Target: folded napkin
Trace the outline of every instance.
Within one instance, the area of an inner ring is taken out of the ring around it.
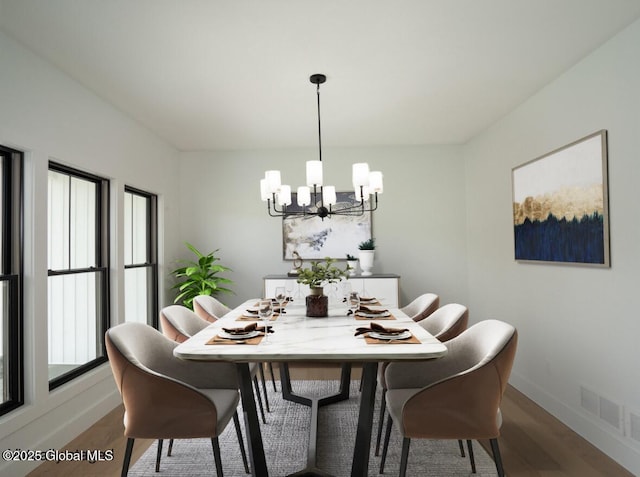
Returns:
[[[253,331],[261,332],[265,332],[265,326],[258,326],[256,322],[249,324],[244,327],[232,328],[227,328],[223,327],[222,330],[231,335],[242,335],[247,334]],[[270,333],[274,333],[273,327],[267,327],[267,331]]]
[[[358,335],[371,332],[375,332],[383,334],[392,335],[399,335],[403,333],[409,329],[391,328],[385,327],[379,324],[372,322],[369,327],[361,327],[357,328],[354,336],[358,336]]]
[[[374,302],[378,300],[374,297],[362,297],[361,295],[360,300],[361,301],[370,302]]]
[[[224,328],[223,326],[222,330],[231,335],[243,335],[258,330],[257,324],[256,323],[252,323],[245,326],[246,327],[232,328]]]
[[[363,312],[370,314],[384,314],[388,312],[388,310],[384,309],[373,309],[367,306],[361,305],[360,306],[358,310],[358,311]]]

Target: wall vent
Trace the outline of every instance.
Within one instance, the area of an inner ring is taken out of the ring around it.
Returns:
[[[625,427],[624,416],[624,410],[622,405],[591,390],[583,386],[580,386],[580,404],[582,408],[609,425],[616,429],[620,434],[624,434]],[[638,417],[637,426],[637,432],[640,433],[640,416],[635,416]]]
[[[640,413],[635,412],[631,410],[628,414],[628,435],[630,438],[640,444]]]
[[[610,400],[604,397],[600,396],[600,402],[599,417],[606,422],[615,428],[621,433],[624,433],[624,426],[623,409],[621,405]]]
[[[592,414],[599,416],[599,396],[594,392],[582,386],[580,388],[580,403],[583,408],[588,411]]]

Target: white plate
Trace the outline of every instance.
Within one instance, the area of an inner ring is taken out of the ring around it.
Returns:
[[[355,315],[368,318],[378,318],[387,317],[391,315],[389,311],[386,311],[382,313],[369,313],[362,311],[357,311]]]
[[[383,340],[402,340],[410,338],[413,335],[408,331],[404,331],[403,333],[397,334],[387,334],[376,332],[369,332],[368,335],[373,338]]]
[[[255,337],[259,335],[260,334],[257,330],[253,330],[247,333],[241,334],[231,334],[226,332],[222,330],[218,331],[218,336],[222,338],[229,339],[237,340],[250,339]]]

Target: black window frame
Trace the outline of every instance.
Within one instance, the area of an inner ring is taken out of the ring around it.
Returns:
[[[159,320],[158,316],[159,310],[158,277],[158,242],[157,195],[140,189],[125,185],[124,192],[143,197],[148,200],[147,215],[146,213],[147,225],[146,249],[147,255],[144,263],[137,263],[127,264],[125,259],[125,270],[137,268],[147,268],[151,270],[151,281],[149,289],[147,291],[148,312],[147,323],[159,330]]]
[[[3,225],[2,230],[3,236],[2,263],[0,269],[0,281],[9,283],[9,292],[7,337],[3,338],[8,346],[8,386],[9,398],[5,401],[3,396],[0,406],[0,416],[8,413],[24,404],[24,328],[23,319],[24,231],[23,174],[24,152],[0,145],[0,158],[3,170],[2,181],[3,205],[1,210]]]
[[[104,337],[110,323],[110,215],[109,211],[110,183],[108,179],[55,162],[50,161],[48,170],[96,183],[96,228],[95,233],[96,241],[95,248],[96,266],[72,269],[48,270],[48,277],[84,273],[101,273],[100,286],[101,296],[97,297],[97,311],[100,315],[97,321],[101,328],[97,335],[96,345],[101,350],[102,354],[94,359],[48,381],[50,391],[82,375],[108,361]]]

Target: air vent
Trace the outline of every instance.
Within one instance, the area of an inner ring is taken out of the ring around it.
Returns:
[[[632,411],[628,412],[628,434],[630,438],[640,444],[640,413]]]
[[[580,386],[580,404],[582,408],[609,425],[616,429],[620,434],[624,434],[624,412],[622,405],[591,390],[583,386]],[[639,417],[637,429],[640,433],[640,417]]]
[[[581,395],[580,396],[581,401],[581,405],[584,409],[597,416],[599,415],[599,396],[594,392],[582,386],[580,388]]]
[[[623,414],[621,405],[601,396],[600,399],[599,417],[622,433],[624,432],[623,421]]]

